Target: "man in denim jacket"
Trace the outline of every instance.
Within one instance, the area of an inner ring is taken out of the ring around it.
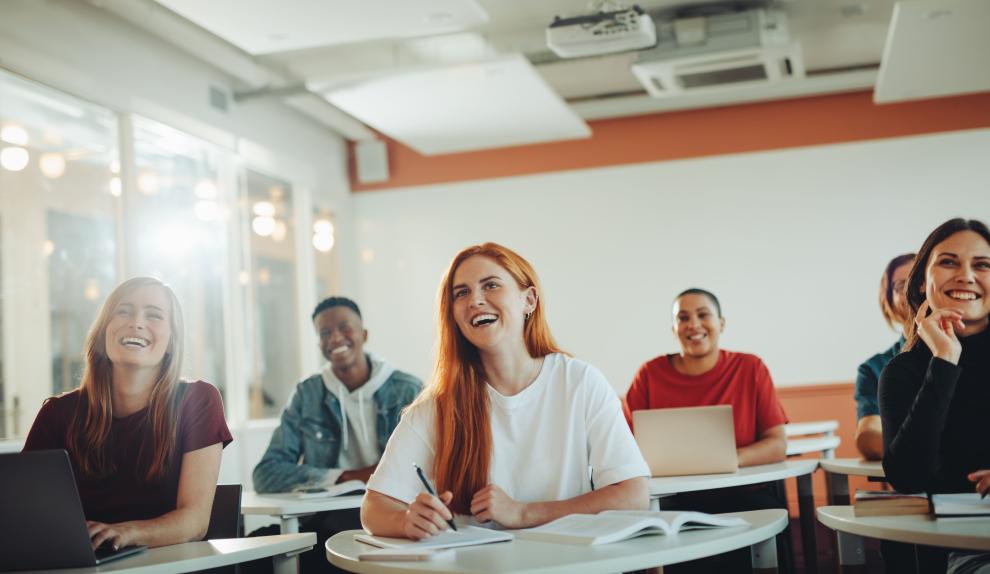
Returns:
[[[412,375],[398,370],[363,350],[368,334],[363,327],[361,313],[355,301],[342,297],[330,297],[319,303],[311,316],[318,334],[321,352],[328,362],[320,372],[300,382],[283,413],[266,452],[253,471],[254,487],[258,493],[287,492],[299,488],[320,487],[355,479],[366,481],[373,472],[404,408],[416,398],[422,387],[421,381]],[[301,530],[315,531],[322,540],[335,531],[360,527],[358,510],[320,513],[301,523]],[[325,570],[328,565],[322,555],[323,543],[321,539],[311,554],[317,554],[314,565]],[[307,558],[304,554],[301,564],[306,571]]]

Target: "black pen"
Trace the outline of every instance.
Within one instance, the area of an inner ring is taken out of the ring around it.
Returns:
[[[413,465],[419,478],[430,495],[439,498],[434,488],[420,467],[413,462]],[[449,519],[447,522],[451,529],[453,529],[456,533],[457,529],[453,520]]]

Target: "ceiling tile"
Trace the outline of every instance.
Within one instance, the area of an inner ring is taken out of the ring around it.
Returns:
[[[376,130],[426,155],[430,155],[589,137],[591,130],[545,82],[522,55],[511,55],[483,63],[467,64],[404,73],[329,92],[327,98],[330,102]]]
[[[460,31],[485,24],[488,14],[473,0],[250,0],[155,0],[161,4],[212,33],[254,55],[390,38],[404,38]]]
[[[990,90],[990,66],[987,61],[990,50],[990,2],[983,0],[927,0],[914,2],[900,2],[896,5],[879,72],[873,99],[877,104],[976,92]]]

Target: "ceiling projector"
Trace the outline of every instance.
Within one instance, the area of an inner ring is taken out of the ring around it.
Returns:
[[[574,58],[607,54],[653,47],[657,42],[656,30],[652,18],[637,5],[629,9],[612,11],[603,11],[592,14],[566,18],[556,17],[546,30],[547,46],[561,58]]]

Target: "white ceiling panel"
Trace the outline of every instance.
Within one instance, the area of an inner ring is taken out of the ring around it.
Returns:
[[[327,93],[329,101],[369,126],[425,155],[431,155],[590,137],[591,130],[546,83],[522,55],[512,55],[482,63],[466,64],[399,74]]]
[[[873,98],[877,104],[976,92],[990,90],[990,2],[983,0],[927,0],[896,3]]]
[[[156,1],[203,28],[254,55],[391,38],[403,38],[454,32],[482,25],[487,21],[487,13],[473,0],[167,0]]]

